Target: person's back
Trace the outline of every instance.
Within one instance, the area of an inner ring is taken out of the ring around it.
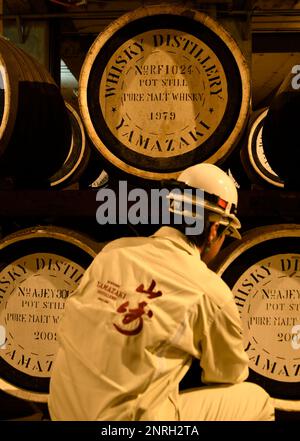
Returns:
[[[114,241],[101,252],[87,271],[78,290],[67,301],[65,317],[60,326],[60,336],[62,344],[52,376],[49,407],[53,419],[83,420],[179,419],[177,401],[178,383],[185,374],[193,357],[201,358],[200,344],[219,310],[225,313],[226,305],[232,305],[232,295],[226,285],[200,261],[198,250],[187,243],[182,234],[171,228],[163,227],[154,238],[130,238]],[[222,372],[212,372],[215,353],[222,350],[223,342],[220,338],[218,348],[203,357],[206,376],[204,380],[214,382],[234,382],[243,380],[247,375],[247,359],[243,356],[233,370],[230,364],[223,366],[220,356],[218,369]],[[228,323],[238,318],[230,309]],[[236,339],[240,342],[240,335],[230,335],[231,343]],[[231,359],[227,353],[227,363]]]

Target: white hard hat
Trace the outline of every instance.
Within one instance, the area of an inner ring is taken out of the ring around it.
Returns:
[[[185,170],[178,176],[177,180],[192,188],[201,189],[204,191],[204,199],[193,201],[194,205],[203,205],[208,216],[208,220],[218,222],[226,227],[227,232],[232,236],[240,239],[241,237],[237,230],[242,226],[236,216],[236,212],[238,199],[238,194],[233,179],[217,166],[207,163],[201,163],[190,167]],[[180,199],[176,195],[170,199]],[[176,208],[170,210],[177,213]]]

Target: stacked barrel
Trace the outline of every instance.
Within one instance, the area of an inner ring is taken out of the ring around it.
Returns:
[[[289,190],[300,190],[300,182],[298,166],[300,159],[300,143],[298,133],[298,127],[300,112],[300,92],[293,69],[288,74],[285,80],[280,87],[276,95],[271,104],[263,129],[262,136],[265,150],[271,166],[278,175],[282,178],[285,183],[285,187]]]
[[[214,263],[212,267],[225,281],[231,288],[241,317],[244,334],[244,343],[245,349],[249,356],[249,365],[250,371],[249,380],[257,383],[264,387],[275,400],[275,405],[278,412],[300,412],[299,349],[300,332],[299,283],[300,261],[299,247],[300,241],[300,224],[276,224],[252,229],[244,233],[241,243],[233,243],[223,250]]]

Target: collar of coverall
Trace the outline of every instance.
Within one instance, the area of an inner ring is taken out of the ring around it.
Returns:
[[[189,253],[189,254],[194,255],[199,259],[199,251],[196,246],[189,244],[185,237],[183,233],[174,228],[166,226],[164,226],[160,228],[150,237],[157,237],[167,239],[171,241],[178,247],[183,249]]]

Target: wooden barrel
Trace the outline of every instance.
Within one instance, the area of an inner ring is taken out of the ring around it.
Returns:
[[[81,188],[98,188],[103,187],[107,185],[109,181],[109,177],[107,173],[104,168],[106,164],[104,163],[103,158],[100,154],[98,150],[92,145],[90,145],[90,152],[89,159],[84,171],[78,180],[79,186]]]
[[[240,140],[237,145],[223,163],[218,166],[222,169],[232,178],[235,183],[236,187],[241,190],[247,189],[248,190],[252,188],[252,182],[245,170],[242,159],[241,154],[243,144],[244,145],[247,135],[247,131],[245,130]]]
[[[16,397],[37,402],[46,402],[52,365],[57,350],[56,329],[64,309],[66,299],[78,285],[85,270],[101,247],[95,245],[89,238],[82,234],[62,227],[46,226],[24,229],[3,238],[0,244],[0,327],[1,342],[0,361],[0,389]]]
[[[250,118],[247,134],[248,134],[246,141],[241,150],[241,158],[245,171],[253,183],[268,188],[284,188],[284,181],[274,172],[269,163],[269,156],[266,156],[262,135],[264,123],[268,112],[268,108],[263,108],[253,113]]]
[[[157,180],[176,177],[186,167],[199,162],[217,163],[224,160],[236,143],[243,131],[249,108],[250,86],[248,67],[239,47],[232,37],[219,23],[204,13],[178,6],[164,4],[142,7],[124,15],[112,23],[96,38],[85,59],[79,79],[79,97],[81,113],[90,138],[103,157],[117,170],[144,179]]]
[[[79,114],[73,105],[65,101],[65,104],[68,112],[72,133],[68,153],[63,163],[57,172],[50,177],[49,182],[51,188],[58,188],[65,187],[73,183],[78,181],[88,165],[90,157],[90,149],[86,141],[85,130]]]
[[[67,111],[59,89],[46,69],[32,57],[4,38],[0,36],[0,85],[1,89],[0,134],[0,182],[10,182],[11,186],[34,187],[47,185],[47,180],[59,167],[66,157],[71,137],[71,131]]]
[[[292,190],[300,190],[300,184],[299,170],[300,156],[299,120],[300,116],[300,90],[296,87],[295,80],[295,75],[291,72],[286,78],[280,87],[276,95],[269,106],[269,110],[264,122],[262,134],[262,138],[265,152],[269,163],[272,168],[284,182],[284,188]]]
[[[250,376],[249,380],[261,385],[272,397],[276,398],[277,407],[283,409],[285,404],[287,410],[292,409],[300,411],[300,264],[300,224],[279,224],[260,227],[250,230],[244,234],[241,241],[235,241],[221,252],[212,267],[231,288],[241,317],[244,335],[244,346],[249,357]]]

